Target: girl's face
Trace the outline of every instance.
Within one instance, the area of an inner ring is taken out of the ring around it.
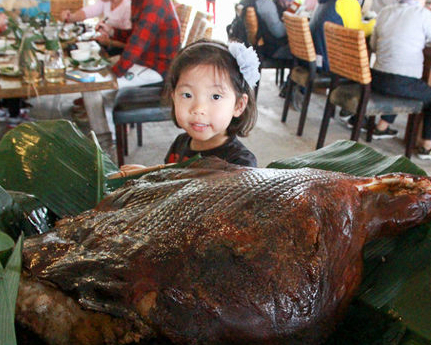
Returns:
[[[229,77],[226,73],[219,73],[214,66],[208,65],[200,65],[186,70],[181,73],[175,89],[172,94],[172,97],[175,109],[175,115],[178,125],[186,131],[192,139],[191,144],[191,149],[201,151],[215,148],[223,144],[228,138],[226,131],[233,117],[239,117],[243,112],[246,107],[248,100],[248,96],[244,93],[237,103],[235,93]]]

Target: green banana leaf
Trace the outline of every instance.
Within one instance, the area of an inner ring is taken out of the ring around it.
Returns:
[[[44,233],[50,229],[58,218],[39,201],[34,196],[20,192],[12,191],[6,192],[0,185],[0,230],[12,237],[15,242],[23,231],[25,237],[32,235]]]
[[[94,135],[90,140],[70,121],[62,120],[43,121],[24,123],[6,133],[0,142],[0,184],[4,189],[24,192],[33,195],[58,216],[76,215],[95,206],[107,192],[106,177],[119,169],[100,148]]]
[[[21,267],[21,259],[23,236],[20,236],[16,244],[13,241],[10,237],[2,232],[0,232],[0,252],[5,251],[11,252],[4,264],[3,260],[0,264],[0,344],[5,345],[16,345],[14,322],[15,316],[15,302],[17,297]]]
[[[394,172],[403,172],[417,175],[426,176],[426,172],[404,156],[386,156],[365,145],[352,141],[347,141],[341,140],[318,150],[302,155],[270,163],[267,168],[294,168],[311,167],[326,170],[344,172],[358,176],[370,176]]]
[[[427,224],[412,229],[397,238],[378,240],[367,244],[364,250],[364,277],[355,300],[350,307],[347,316],[331,337],[325,344],[357,344],[426,345],[431,345],[431,226]],[[353,141],[338,141],[333,144],[307,154],[270,163],[269,168],[295,168],[310,167],[353,174],[359,176],[369,176],[395,172],[403,172],[426,176],[426,172],[403,156],[390,157],[385,156],[366,146]]]

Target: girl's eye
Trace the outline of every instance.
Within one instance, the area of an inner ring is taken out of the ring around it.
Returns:
[[[187,92],[183,93],[180,95],[184,98],[191,98],[192,97],[190,93],[185,93]]]
[[[221,98],[221,95],[217,94],[213,94],[215,95],[212,95],[212,99],[217,100]]]

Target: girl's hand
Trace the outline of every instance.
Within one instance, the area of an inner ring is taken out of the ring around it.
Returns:
[[[154,166],[147,167],[143,165],[135,164],[130,164],[122,165],[119,172],[109,175],[108,178],[109,179],[121,178],[131,176],[138,175],[158,170],[163,169],[170,166],[175,165],[175,163],[171,163],[167,164],[162,164]]]
[[[62,21],[67,22],[71,21],[70,20],[71,15],[71,11],[69,10],[64,10],[63,12],[62,10],[61,17]]]
[[[105,23],[102,22],[97,24],[95,29],[102,34],[105,34],[109,36],[109,37],[113,36],[114,32],[114,29],[109,25]]]

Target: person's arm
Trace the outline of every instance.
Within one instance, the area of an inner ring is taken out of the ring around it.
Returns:
[[[266,24],[270,32],[274,37],[279,38],[286,36],[286,30],[284,25],[282,21],[280,20],[276,5],[272,0],[261,0],[256,2],[256,9],[258,14]]]
[[[424,12],[424,25],[423,25],[425,33],[425,39],[427,44],[431,43],[431,11],[427,9]]]
[[[93,4],[88,6],[85,6],[82,10],[87,18],[99,17],[100,16],[104,13],[104,4],[101,0],[97,1]],[[110,2],[107,3],[110,4]]]
[[[61,13],[61,19],[66,22],[71,23],[79,21],[84,21],[82,20],[86,19],[86,15],[82,8],[79,10],[73,13],[72,14],[70,10],[66,10]]]
[[[2,13],[0,13],[0,32],[2,32],[6,30],[7,28],[8,22],[8,18],[6,14]]]
[[[355,29],[363,30],[368,37],[372,33],[376,20],[374,19],[364,22],[362,20],[362,14],[360,5],[357,0],[338,0],[335,7],[336,11],[340,16],[342,18],[344,27]]]
[[[66,22],[76,22],[85,20],[86,18],[90,18],[100,16],[103,12],[103,3],[102,1],[98,1],[92,5],[86,6],[79,10],[73,13],[72,14],[70,10],[66,10],[61,13],[61,19]]]
[[[375,26],[372,34],[369,41],[369,45],[371,52],[375,52],[377,43],[377,31]]]
[[[96,38],[96,41],[105,46],[110,47],[124,48],[126,45],[126,43],[111,38],[106,34],[104,33],[102,34]]]
[[[138,19],[132,22],[132,30],[122,54],[118,62],[112,67],[112,71],[119,77],[123,76],[132,65],[139,62],[141,54],[148,49],[153,38],[156,37],[159,31],[159,22],[166,16],[163,0],[155,0],[146,2],[146,5],[139,14]],[[114,29],[114,34],[112,37],[116,40],[122,41],[129,30],[120,30]]]

